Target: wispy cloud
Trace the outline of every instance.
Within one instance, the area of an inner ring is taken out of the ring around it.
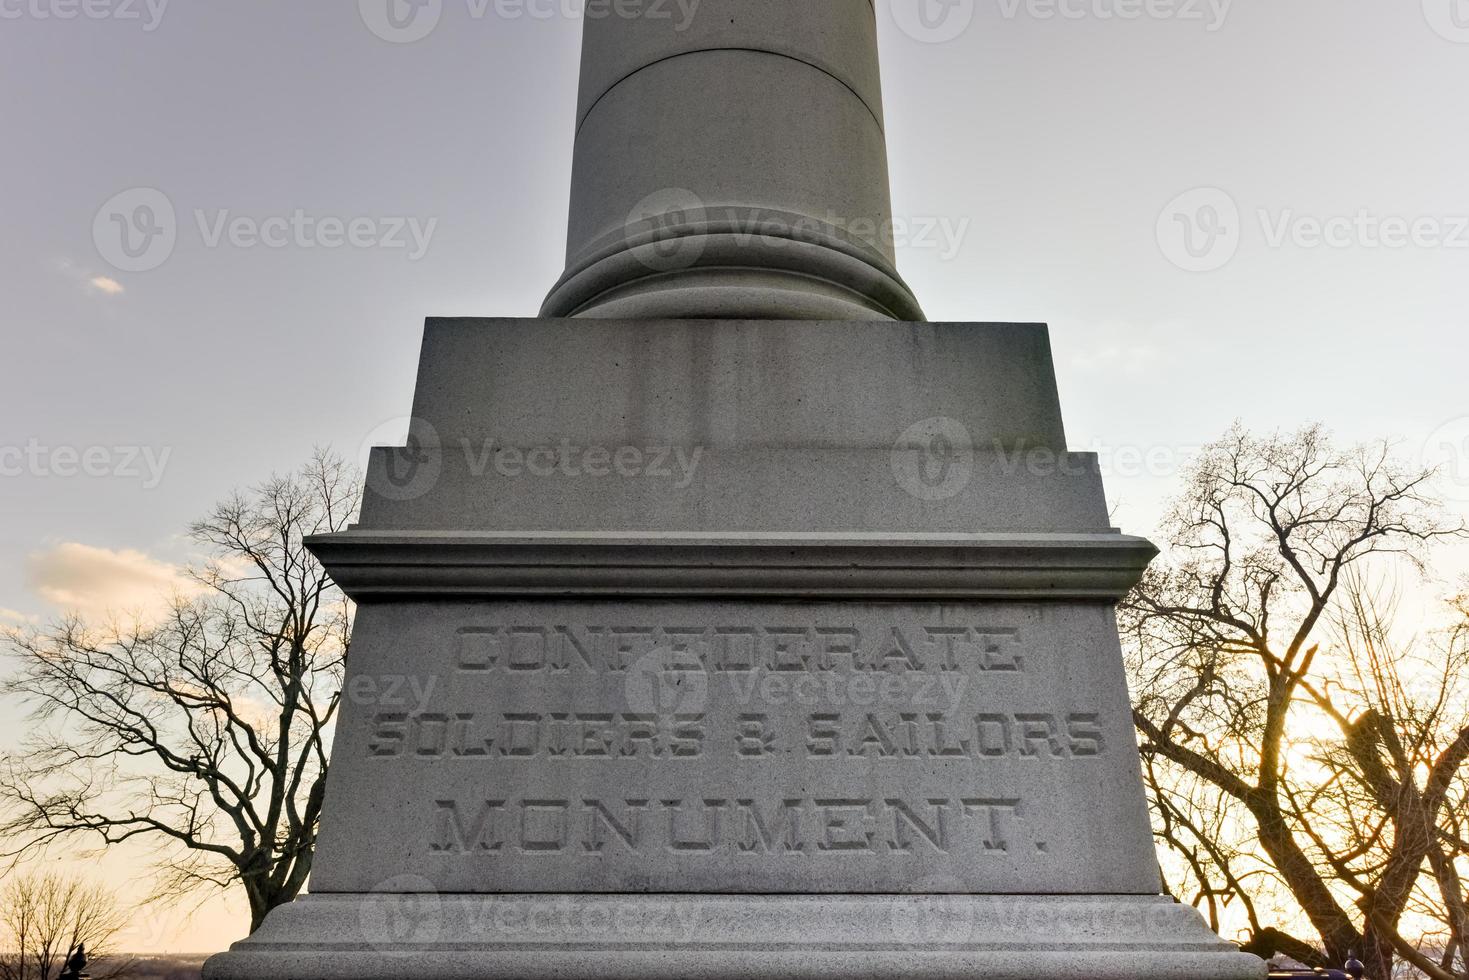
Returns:
[[[200,591],[200,587],[177,566],[153,558],[137,550],[113,550],[72,542],[67,542],[30,555],[26,565],[28,584],[41,598],[63,612],[75,612],[86,618],[101,619],[116,615],[149,620],[165,614],[175,596],[186,596]]]
[[[0,607],[0,623],[12,624],[33,625],[39,622],[38,617],[19,612],[11,609]]]
[[[76,284],[87,293],[98,293],[108,296],[119,295],[127,291],[122,283],[111,276],[97,272],[67,258],[63,257],[55,260],[55,267],[59,273]]]

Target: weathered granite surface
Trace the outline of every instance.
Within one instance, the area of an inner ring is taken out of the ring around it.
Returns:
[[[628,5],[628,14],[585,21],[566,272],[547,298],[541,315],[654,319],[681,317],[920,321],[923,311],[895,268],[884,123],[873,5],[863,0],[805,0],[789,4],[764,0],[703,0],[691,17],[661,16],[648,5]]]
[[[412,414],[415,431],[410,449],[382,449],[373,454],[362,521],[365,528],[475,530],[837,533],[1110,532],[1110,521],[1094,456],[1068,453],[1047,332],[1043,325],[721,321],[433,320],[427,323]]]
[[[1034,325],[929,324],[895,267],[873,3],[859,0],[704,0],[682,21],[664,4],[602,5],[611,15],[586,19],[566,270],[537,320],[429,321],[407,446],[373,451],[360,526],[310,544],[359,609],[309,897],[274,911],[257,934],[206,965],[210,980],[935,978],[1139,980],[1254,980],[1265,966],[1211,934],[1197,913],[1161,898],[1112,609],[1155,552],[1111,528],[1095,456],[1068,453],[1045,329]]]
[[[1157,894],[1160,886],[1142,799],[1114,621],[1105,603],[576,601],[373,602],[362,609],[352,654],[354,675],[333,749],[333,781],[312,884],[313,892],[370,892],[384,880],[414,874],[441,893],[528,892],[901,893],[938,878],[970,893]]]
[[[1228,950],[1192,910],[1157,897],[908,895],[782,896],[698,895],[484,895],[382,894],[308,897],[275,913],[255,938],[226,960],[212,960],[205,976],[220,978],[288,977],[317,980],[395,980],[409,976],[445,980],[563,980],[582,976],[616,980],[959,980],[964,977],[991,980],[1199,980],[1203,978],[1264,978],[1263,962]]]
[[[1195,912],[1161,900],[1112,608],[1155,554],[1150,544],[1110,529],[1094,458],[1067,453],[1044,328],[961,324],[432,321],[426,337],[410,448],[375,452],[361,525],[311,545],[360,607],[310,897],[274,913],[261,933],[210,963],[208,977],[961,977],[1257,978],[1264,967],[1211,935]],[[658,447],[695,464],[659,477],[646,470]],[[822,482],[835,468],[849,484]]]

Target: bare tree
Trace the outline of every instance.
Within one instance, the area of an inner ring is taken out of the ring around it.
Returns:
[[[307,467],[224,501],[190,529],[193,539],[210,551],[209,562],[193,571],[203,593],[176,600],[163,622],[97,626],[71,618],[49,629],[11,633],[10,642],[22,665],[4,687],[33,705],[36,731],[0,770],[0,797],[9,819],[0,831],[19,840],[12,857],[79,835],[109,846],[137,839],[154,845],[162,869],[157,898],[179,897],[203,886],[241,885],[248,899],[253,932],[272,908],[296,898],[310,872],[327,764],[327,730],[336,713],[349,634],[349,605],[302,544],[307,535],[342,530],[356,513],[359,482],[351,466],[320,453]]]
[[[1375,932],[1418,971],[1439,980],[1469,976],[1462,858],[1469,856],[1462,833],[1469,738],[1469,619],[1462,615],[1439,641],[1423,645],[1428,653],[1398,642],[1391,624],[1395,600],[1354,581],[1333,636],[1345,662],[1346,691],[1336,699],[1355,708],[1349,712],[1335,705],[1325,709],[1340,737],[1321,740],[1312,756],[1316,786],[1310,798],[1292,793],[1296,819],[1339,882],[1348,886],[1367,922],[1367,934]],[[1392,915],[1400,908],[1418,923],[1438,923],[1437,933],[1408,938]],[[1436,944],[1437,958],[1425,946]]]
[[[70,954],[84,944],[93,965],[104,960],[103,969],[93,971],[94,980],[118,980],[131,975],[131,962],[112,955],[114,940],[128,923],[113,894],[99,886],[53,874],[14,876],[0,893],[0,980],[50,980],[60,975]]]
[[[1430,959],[1398,932],[1431,866],[1461,852],[1446,834],[1469,743],[1469,720],[1440,669],[1438,685],[1412,692],[1358,641],[1370,632],[1369,621],[1349,616],[1369,574],[1404,563],[1418,569],[1433,542],[1463,534],[1463,525],[1442,518],[1428,489],[1431,474],[1398,467],[1385,444],[1351,450],[1335,449],[1318,426],[1284,437],[1257,438],[1238,428],[1202,452],[1163,528],[1169,550],[1121,608],[1140,697],[1135,715],[1162,842],[1185,859],[1201,903],[1245,902],[1255,941],[1309,963],[1340,962],[1357,952],[1374,980],[1388,980],[1397,955],[1439,980],[1463,974]],[[1280,885],[1316,932],[1319,942],[1267,925],[1251,903],[1266,882]],[[1439,707],[1425,714],[1424,698]]]

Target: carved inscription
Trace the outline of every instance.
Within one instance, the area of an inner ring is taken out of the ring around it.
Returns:
[[[431,850],[437,853],[600,853],[611,848],[636,853],[648,850],[695,853],[725,850],[744,855],[771,854],[805,855],[867,853],[949,852],[955,834],[973,835],[985,851],[1009,851],[1020,808],[1019,799],[941,798],[912,802],[896,798],[797,798],[766,802],[750,799],[484,800],[471,804],[450,800],[436,801]]]
[[[970,858],[1047,850],[1048,813],[1031,813],[1025,801],[1029,779],[1051,780],[1060,765],[1091,765],[1108,750],[1108,737],[1087,692],[1061,692],[1027,676],[1050,666],[1047,647],[1028,645],[1024,629],[1008,624],[874,625],[869,619],[856,626],[842,623],[747,625],[513,623],[471,626],[446,633],[451,671],[410,699],[364,698],[367,758],[379,766],[424,764],[444,782],[422,818],[430,853],[480,857],[646,855],[820,858],[824,855],[907,857],[952,853]]]
[[[988,713],[959,718],[937,713],[855,714],[824,712],[807,715],[800,731],[788,731],[769,714],[740,714],[729,732],[715,735],[731,741],[739,757],[754,758],[785,755],[794,750],[812,760],[841,757],[892,758],[1083,758],[1100,754],[1105,745],[1096,714]],[[507,713],[499,715],[385,712],[375,715],[369,751],[376,758],[473,759],[693,759],[702,757],[711,735],[706,715],[659,715],[592,713]]]
[[[715,673],[857,671],[1019,672],[1025,667],[1019,631],[1014,628],[961,626],[894,627],[873,631],[850,627],[784,626],[531,626],[470,627],[458,631],[457,666],[461,672],[552,673],[588,672],[598,674],[627,672],[653,653],[666,652],[670,658]]]

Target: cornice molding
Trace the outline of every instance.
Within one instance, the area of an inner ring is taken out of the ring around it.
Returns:
[[[924,535],[561,532],[537,533],[390,531],[357,529],[308,539],[308,545],[347,594],[357,600],[517,597],[872,599],[1077,599],[1117,601],[1134,586],[1157,551],[1147,540],[1118,534]]]

